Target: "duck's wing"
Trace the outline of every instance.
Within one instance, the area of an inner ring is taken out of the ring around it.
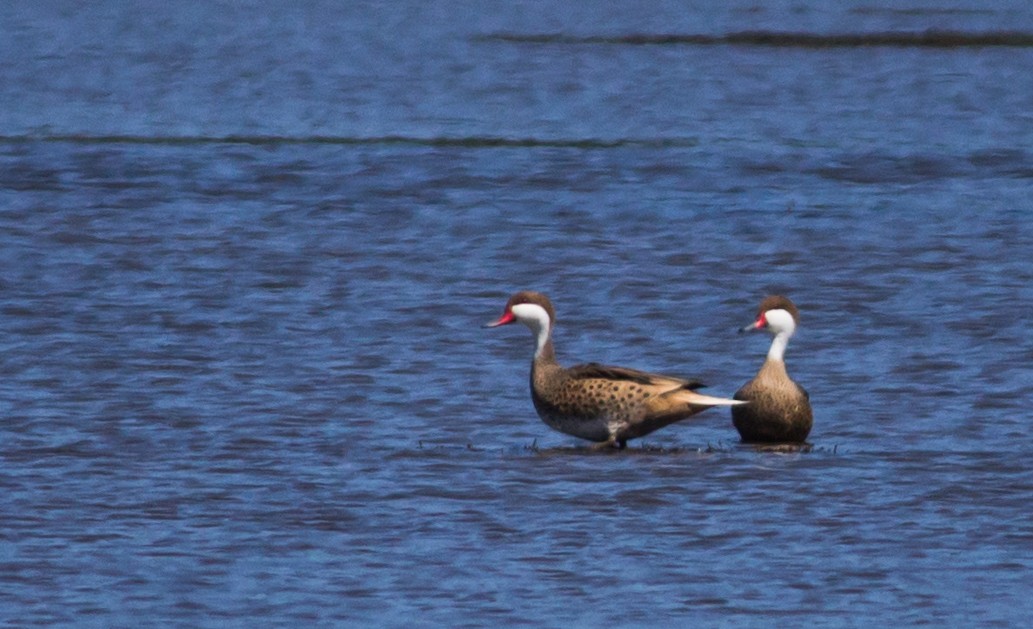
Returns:
[[[679,389],[694,390],[706,386],[701,382],[694,380],[689,380],[647,372],[629,368],[603,365],[598,363],[588,363],[575,366],[567,370],[568,376],[573,380],[603,379],[618,382],[625,382],[658,389],[658,393]]]

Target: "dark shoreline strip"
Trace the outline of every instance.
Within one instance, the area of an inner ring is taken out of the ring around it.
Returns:
[[[726,45],[801,48],[907,47],[944,48],[989,47],[1033,47],[1033,33],[1020,31],[967,32],[946,30],[927,30],[914,32],[900,31],[861,33],[824,34],[771,31],[744,31],[718,35],[692,34],[634,34],[607,36],[596,35],[578,36],[559,34],[538,34],[498,33],[477,37],[482,41],[537,44],[652,45],[679,45],[702,46]]]
[[[663,148],[672,147],[692,147],[699,143],[693,138],[621,139],[579,139],[517,138],[482,136],[460,137],[418,137],[396,136],[362,137],[332,136],[267,136],[263,135],[183,136],[90,135],[80,134],[53,134],[49,135],[32,135],[0,136],[0,144],[59,143],[92,145],[121,144],[180,146],[201,145],[338,145],[342,146],[383,145],[402,145],[432,147],[489,148],[559,148],[602,149],[626,147]]]

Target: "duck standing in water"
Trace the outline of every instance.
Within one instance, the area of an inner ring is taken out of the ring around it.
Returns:
[[[713,397],[694,392],[702,383],[624,368],[591,363],[565,368],[557,363],[552,338],[556,317],[551,301],[542,293],[522,290],[510,298],[501,317],[485,327],[496,327],[516,322],[524,323],[537,340],[530,376],[532,401],[539,416],[550,427],[561,432],[597,443],[597,447],[625,448],[627,440],[645,435],[670,424],[687,418],[713,406],[745,404],[734,400]]]
[[[794,333],[799,320],[799,311],[790,299],[776,295],[767,297],[761,302],[756,320],[739,331],[768,330],[774,337],[768,355],[755,378],[739,389],[733,397],[737,400],[750,401],[745,405],[732,407],[731,412],[734,425],[744,443],[804,443],[812,427],[813,416],[807,392],[789,377],[784,360],[784,354],[789,340]]]

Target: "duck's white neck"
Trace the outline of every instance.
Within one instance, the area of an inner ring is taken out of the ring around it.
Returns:
[[[773,340],[767,355],[767,360],[771,361],[784,362],[784,355],[791,333],[783,332],[777,333]]]
[[[545,309],[535,304],[519,304],[512,307],[512,312],[516,319],[528,327],[536,339],[535,359],[540,358],[549,346],[551,327],[550,317]]]

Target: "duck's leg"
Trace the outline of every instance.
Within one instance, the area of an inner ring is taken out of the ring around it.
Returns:
[[[627,445],[627,439],[619,439],[616,437],[611,437],[605,441],[593,444],[590,448],[593,451],[601,451],[611,449],[624,450]]]

